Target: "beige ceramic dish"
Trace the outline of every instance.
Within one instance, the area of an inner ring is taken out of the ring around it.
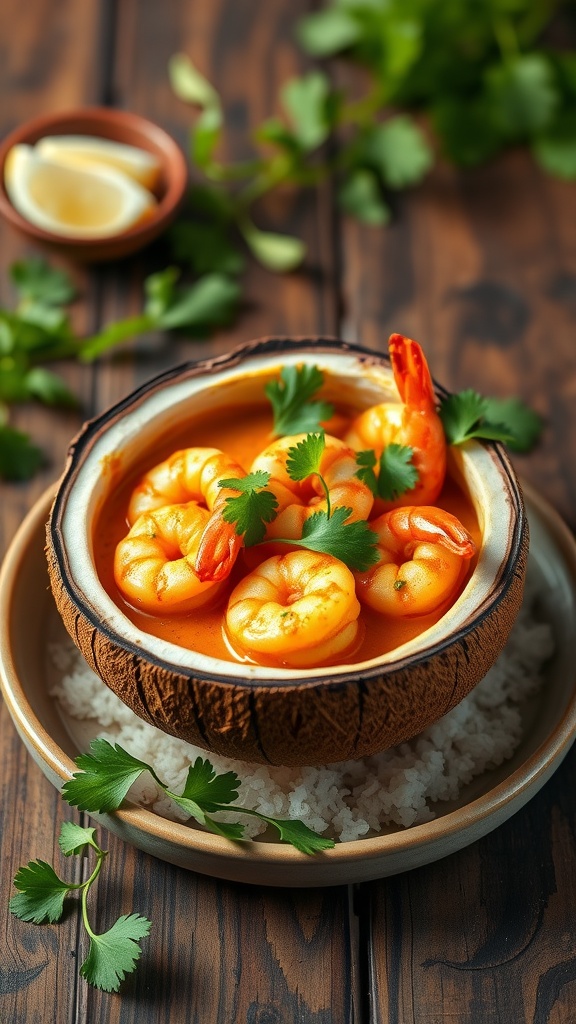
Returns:
[[[421,826],[341,844],[319,856],[307,858],[288,846],[260,841],[236,845],[200,829],[161,819],[150,811],[131,806],[112,815],[92,815],[124,840],[161,859],[201,873],[242,882],[280,886],[320,886],[358,882],[391,875],[438,860],[476,841],[506,820],[535,795],[560,764],[576,734],[576,694],[573,638],[576,633],[576,547],[570,532],[549,505],[530,488],[525,488],[531,535],[529,570],[539,581],[543,614],[553,625],[557,650],[547,670],[545,686],[526,718],[524,736],[512,759],[497,769],[483,774],[462,792],[458,803],[437,805],[438,818]],[[52,497],[51,492],[42,498],[24,521],[10,548],[0,574],[0,682],[8,710],[25,745],[48,779],[59,789],[75,769],[73,759],[88,739],[73,740],[48,693],[46,645],[56,626],[62,629],[48,588],[44,550],[44,529]]]
[[[231,407],[248,410],[255,402],[265,403],[264,382],[278,377],[282,365],[315,364],[324,372],[327,398],[360,408],[398,398],[388,357],[331,339],[270,339],[251,343],[218,360],[187,365],[163,374],[84,427],[72,446],[68,466],[58,490],[47,533],[52,588],[66,628],[90,665],[138,716],[165,731],[207,749],[241,760],[282,765],[324,764],[364,757],[413,737],[456,705],[485,674],[506,642],[521,601],[529,534],[519,485],[502,445],[472,443],[451,451],[451,470],[472,499],[483,534],[477,565],[459,598],[438,622],[416,638],[382,656],[353,664],[311,669],[270,668],[215,659],[160,640],[136,628],[103,589],[93,563],[94,522],[106,495],[158,437],[198,414],[216,418]]]
[[[20,232],[33,240],[70,258],[84,262],[94,262],[119,259],[133,253],[147,245],[166,229],[175,217],[184,199],[188,181],[187,165],[183,154],[176,142],[159,126],[145,118],[131,112],[102,107],[86,107],[68,111],[43,114],[19,126],[3,139],[0,145],[0,214]],[[4,180],[4,169],[7,156],[14,145],[22,143],[33,145],[41,138],[49,135],[79,135],[94,136],[144,149],[158,158],[161,167],[160,180],[155,191],[158,203],[152,215],[144,222],[113,236],[95,239],[65,237],[36,226],[22,216],[10,202]]]

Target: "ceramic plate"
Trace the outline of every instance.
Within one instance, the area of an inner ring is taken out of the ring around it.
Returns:
[[[316,857],[305,857],[289,846],[261,841],[234,844],[196,828],[162,819],[152,812],[132,805],[112,815],[91,815],[124,840],[157,857],[195,871],[235,881],[280,886],[322,886],[358,882],[388,876],[438,860],[466,846],[500,825],[535,795],[560,764],[576,735],[576,668],[570,644],[576,632],[576,544],[564,523],[547,503],[529,487],[524,486],[531,531],[529,572],[539,577],[544,615],[555,628],[556,652],[546,671],[546,682],[527,719],[523,739],[515,754],[499,768],[483,773],[462,791],[457,802],[436,805],[438,816],[431,822],[343,844]],[[25,745],[46,776],[59,788],[75,769],[73,758],[88,745],[86,736],[71,735],[48,691],[46,646],[54,631],[57,615],[48,586],[44,552],[44,529],[52,495],[47,493],[31,511],[15,537],[0,573],[0,681],[8,710]]]

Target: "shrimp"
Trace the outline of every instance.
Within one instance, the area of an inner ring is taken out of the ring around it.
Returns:
[[[189,612],[217,594],[223,584],[201,581],[195,570],[194,565],[199,545],[210,519],[210,513],[195,502],[183,504],[171,504],[142,513],[132,525],[127,536],[117,544],[114,561],[114,579],[121,593],[132,605],[154,615],[164,615]]]
[[[377,499],[375,508],[379,512],[406,504],[406,498],[413,505],[432,505],[441,492],[446,472],[446,440],[442,422],[437,412],[433,384],[425,357],[418,343],[399,334],[391,334],[389,341],[389,350],[395,382],[402,402],[385,402],[371,407],[356,417],[344,440],[356,450],[374,449],[378,455],[390,443],[411,447],[413,451],[412,461],[418,472],[418,479],[413,489],[396,499],[388,501]]]
[[[269,663],[302,668],[331,662],[355,648],[361,637],[359,618],[360,606],[356,596],[354,577],[344,563],[330,555],[300,549],[266,559],[238,584],[230,596],[225,619],[227,634],[232,645],[257,660],[263,656]]]
[[[208,521],[198,548],[195,570],[202,581],[218,581],[227,577],[231,571],[243,542],[242,536],[237,534],[235,526],[225,521],[221,514],[227,498],[238,493],[232,489],[219,487],[220,480],[243,478],[246,474],[244,469],[234,460],[219,449],[195,447],[178,451],[146,473],[132,492],[127,515],[128,522],[131,526],[143,512],[148,512],[176,503],[203,502],[212,514]]]
[[[368,572],[355,574],[358,597],[376,611],[395,617],[423,615],[436,611],[449,602],[462,582],[469,562],[476,550],[472,537],[456,517],[438,507],[420,506],[407,506],[386,512],[370,524],[377,536],[380,559]]]
[[[261,470],[270,473],[270,479],[266,487],[276,495],[278,505],[276,518],[268,526],[266,539],[284,538],[297,540],[301,538],[304,521],[315,512],[327,510],[328,505],[324,489],[316,473],[299,482],[290,479],[286,466],[289,449],[305,439],[305,433],[276,440],[256,457],[251,467],[252,473]],[[356,476],[358,468],[355,452],[342,440],[326,434],[325,448],[320,461],[319,470],[328,488],[331,508],[342,506],[352,509],[349,521],[367,519],[372,509],[374,498],[371,489]]]

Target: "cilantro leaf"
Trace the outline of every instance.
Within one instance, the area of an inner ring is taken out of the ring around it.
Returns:
[[[550,62],[543,54],[534,53],[521,55],[502,64],[496,65],[488,69],[485,76],[487,97],[492,105],[494,121],[507,137],[513,139],[530,136],[544,129],[549,125],[558,104],[559,99]]]
[[[539,440],[543,427],[543,422],[540,416],[520,399],[516,398],[505,399],[485,398],[486,406],[485,415],[487,421],[503,425],[509,432],[510,437],[506,443],[514,451],[524,453],[531,451]]]
[[[269,473],[259,471],[242,478],[232,478],[220,481],[218,486],[239,490],[238,496],[227,496],[222,513],[223,520],[236,526],[236,533],[244,536],[244,542],[247,547],[262,542],[266,533],[266,525],[275,518],[278,502],[273,492],[264,489],[270,478]]]
[[[305,150],[315,149],[327,138],[331,127],[328,109],[328,100],[330,92],[330,84],[326,75],[319,71],[312,71],[306,75],[289,80],[284,86],[281,93],[281,99],[293,125],[296,137]]]
[[[419,183],[429,171],[433,163],[433,156],[423,134],[412,119],[405,115],[398,115],[382,124],[375,126],[365,140],[362,152],[364,159],[372,165],[379,174],[384,184],[392,189],[398,189]]]
[[[363,572],[378,561],[377,540],[376,535],[365,521],[345,522],[352,513],[352,509],[337,506],[330,515],[323,511],[315,513],[305,520],[302,532],[302,537],[298,540],[283,538],[275,538],[275,543],[285,543],[332,555],[346,564],[351,569]]]
[[[541,418],[519,399],[502,400],[486,398],[471,389],[467,389],[442,400],[439,412],[448,442],[455,445],[463,443],[472,438],[501,441],[517,451],[524,452],[531,450],[540,435],[542,424]]]
[[[288,449],[286,464],[286,469],[290,478],[295,481],[302,481],[312,474],[319,473],[320,464],[325,448],[325,436],[323,432],[317,433],[308,433],[304,439]]]
[[[36,257],[16,262],[10,267],[10,275],[22,298],[26,301],[41,304],[45,306],[57,306],[69,304],[75,297],[76,290],[67,272],[51,267],[43,258]]]
[[[301,821],[286,819],[278,819],[265,817],[266,821],[277,829],[283,842],[288,842],[303,854],[312,855],[324,850],[334,848],[336,843],[331,839],[320,836]]]
[[[0,424],[0,478],[11,481],[21,481],[29,479],[40,467],[44,460],[43,452],[32,443],[27,435],[4,424]]]
[[[368,450],[357,453],[356,460],[359,468],[355,475],[369,487],[374,495],[385,500],[393,500],[408,491],[413,489],[419,478],[419,472],[412,462],[414,452],[411,447],[392,443],[384,448],[378,461],[374,450]],[[378,475],[374,470],[378,464]]]
[[[85,828],[71,821],[66,821],[62,823],[60,835],[58,840],[60,848],[65,856],[69,856],[73,854],[80,854],[87,846],[91,846],[96,850],[100,850],[95,840],[95,829],[91,827]]]
[[[119,808],[130,787],[144,771],[149,770],[157,782],[162,785],[148,764],[133,757],[118,744],[112,745],[106,740],[98,738],[91,741],[90,746],[91,753],[78,756],[74,761],[80,770],[62,788],[62,795],[67,802],[81,810],[107,812],[115,810]]]
[[[378,496],[386,500],[394,500],[405,493],[411,491],[415,486],[419,478],[419,472],[412,462],[414,451],[411,447],[393,443],[387,445],[383,450],[380,457],[380,466],[378,478]]]
[[[378,181],[374,172],[366,168],[357,168],[346,179],[341,186],[338,195],[340,206],[348,213],[353,215],[361,222],[372,225],[377,226],[389,223],[391,216],[391,211],[382,198]]]
[[[70,885],[59,878],[52,867],[43,860],[35,860],[18,870],[14,879],[14,886],[21,891],[10,899],[9,908],[12,913],[22,920],[38,924],[47,921],[53,923],[61,918],[63,911],[64,899],[71,889],[78,888],[74,885]]]
[[[92,985],[107,992],[117,991],[125,976],[133,971],[141,953],[138,941],[149,934],[151,923],[146,918],[136,914],[121,916],[108,931],[97,935],[90,931],[90,944],[88,956],[80,968],[81,975]]]
[[[210,812],[220,809],[222,804],[229,804],[237,799],[240,779],[233,771],[217,775],[213,766],[209,760],[202,760],[199,756],[189,769],[185,787],[180,797],[193,801],[205,811]]]
[[[263,388],[273,407],[274,423],[274,432],[277,437],[308,432],[318,429],[322,420],[328,420],[333,413],[333,407],[330,403],[322,401],[310,401],[323,384],[323,374],[317,366],[305,364],[299,367],[284,366],[280,372],[280,380],[270,382]]]
[[[300,239],[295,237],[274,232],[261,231],[247,216],[243,216],[238,225],[246,243],[255,257],[265,268],[279,273],[292,271],[302,263],[306,253],[306,244]]]

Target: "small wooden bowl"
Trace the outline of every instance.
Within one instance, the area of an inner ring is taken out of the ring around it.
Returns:
[[[129,255],[146,246],[162,233],[174,219],[184,199],[188,182],[188,171],[184,155],[172,137],[156,124],[136,114],[126,111],[101,107],[87,107],[64,112],[45,114],[24,123],[10,133],[0,144],[0,212],[10,224],[27,237],[74,260],[86,263],[115,260]],[[84,135],[93,136],[138,147],[153,154],[159,159],[161,167],[160,180],[155,192],[158,204],[148,220],[121,233],[103,238],[71,238],[47,231],[34,225],[20,214],[11,203],[5,185],[4,172],[7,155],[14,145],[22,143],[33,145],[46,135]]]
[[[165,731],[216,752],[246,761],[290,765],[328,763],[367,756],[414,736],[455,706],[483,677],[504,646],[521,603],[528,546],[528,528],[520,486],[502,445],[472,442],[451,451],[451,472],[466,490],[476,510],[483,537],[478,562],[462,594],[439,622],[389,654],[356,664],[309,670],[275,669],[216,660],[157,639],[136,628],[108,596],[98,578],[92,554],[93,524],[109,488],[158,438],[192,415],[214,415],[232,406],[249,406],[262,396],[263,383],[287,364],[315,363],[325,372],[327,397],[363,408],[396,394],[388,357],[331,339],[270,339],[253,342],[219,359],[184,365],[161,375],[85,426],[72,445],[66,470],[58,489],[47,529],[48,560],[53,593],[65,626],[93,669],[142,718]]]

